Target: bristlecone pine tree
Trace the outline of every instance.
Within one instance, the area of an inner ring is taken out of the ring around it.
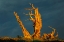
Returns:
[[[26,8],[26,10],[30,10],[29,14],[25,14],[27,15],[31,16],[30,17],[29,21],[30,20],[33,22],[34,32],[31,36],[30,34],[26,29],[23,24],[18,15],[15,11],[14,14],[15,15],[18,22],[21,28],[24,35],[24,38],[29,39],[54,39],[55,37],[54,35],[55,31],[55,29],[53,29],[54,31],[52,31],[52,33],[47,34],[43,34],[43,36],[41,38],[40,31],[42,27],[42,21],[41,16],[38,10],[38,8],[35,8],[33,4],[30,3],[31,7],[32,8]],[[57,33],[56,38],[58,35]],[[34,12],[33,13],[33,11],[34,11]]]

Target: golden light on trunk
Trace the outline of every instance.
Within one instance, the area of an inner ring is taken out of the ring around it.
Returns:
[[[15,15],[18,22],[21,28],[24,35],[24,38],[31,38],[31,36],[29,32],[27,31],[19,17],[15,11],[14,14]]]

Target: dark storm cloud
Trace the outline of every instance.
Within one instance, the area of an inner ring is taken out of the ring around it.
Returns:
[[[21,29],[17,21],[16,21],[16,19],[13,13],[14,11],[16,11],[20,17],[24,25],[25,25],[26,28],[27,28],[27,30],[31,32],[32,35],[33,31],[30,31],[34,29],[32,28],[32,22],[31,21],[24,21],[29,18],[29,16],[26,16],[23,14],[23,12],[27,13],[27,11],[24,10],[24,8],[26,8],[26,7],[31,7],[29,6],[29,3],[33,3],[35,5],[35,7],[38,7],[39,8],[39,11],[41,14],[42,15],[42,19],[43,19],[43,28],[42,28],[42,34],[43,32],[47,32],[48,33],[48,31],[51,32],[51,29],[48,28],[48,26],[51,26],[57,29],[57,31],[59,32],[59,37],[64,39],[63,37],[64,34],[62,33],[63,32],[63,28],[64,28],[63,24],[64,25],[63,21],[64,21],[64,0],[37,0],[35,1],[35,0],[8,0],[7,1],[5,0],[3,1],[3,0],[0,0],[0,36],[5,36],[6,34],[8,36],[14,37],[18,35],[22,35]],[[32,28],[32,29],[31,28]],[[31,30],[30,30],[31,29]],[[5,33],[4,33],[5,32]]]
[[[46,6],[43,6],[43,10],[44,9],[42,13],[44,14],[42,14],[43,18],[43,27],[42,31],[48,32],[49,31],[51,30],[48,28],[49,25],[55,28],[56,28],[59,33],[59,37],[62,38],[64,38],[64,37],[62,37],[64,34],[63,32],[62,34],[63,30],[64,26],[63,28],[64,22],[63,24],[64,18],[64,11],[63,13],[64,9],[64,0],[58,1],[59,0],[55,1],[51,1],[53,2],[49,1],[49,3],[45,2],[48,3],[46,5],[44,4]],[[54,5],[54,3],[55,3],[55,4]],[[49,5],[49,6],[48,7],[48,5]],[[50,5],[51,5],[51,6],[50,7]]]

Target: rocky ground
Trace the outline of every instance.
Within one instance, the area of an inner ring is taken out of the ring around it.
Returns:
[[[63,42],[64,40],[57,39],[51,40],[33,40],[31,41],[30,39],[26,40],[28,39],[18,38],[19,37],[15,38],[5,37],[1,37],[0,40],[0,42],[53,42],[54,41],[59,42]]]

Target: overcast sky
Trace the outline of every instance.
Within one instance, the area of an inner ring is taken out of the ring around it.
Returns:
[[[32,22],[28,20],[29,21],[24,21],[26,20],[30,17],[23,14],[24,13],[28,13],[28,11],[24,9],[30,7],[29,3],[33,3],[35,7],[38,7],[39,9],[39,11],[41,15],[42,19],[42,25],[43,23],[42,27],[43,26],[41,30],[41,34],[45,33],[49,33],[53,30],[51,29],[47,26],[51,26],[56,29],[59,35],[59,38],[64,39],[64,0],[0,0],[0,36],[3,37],[3,36],[16,37],[18,35],[23,36],[22,31],[13,13],[15,10],[17,12],[20,17],[20,18],[22,21],[27,30],[32,34],[33,34],[33,31]]]

